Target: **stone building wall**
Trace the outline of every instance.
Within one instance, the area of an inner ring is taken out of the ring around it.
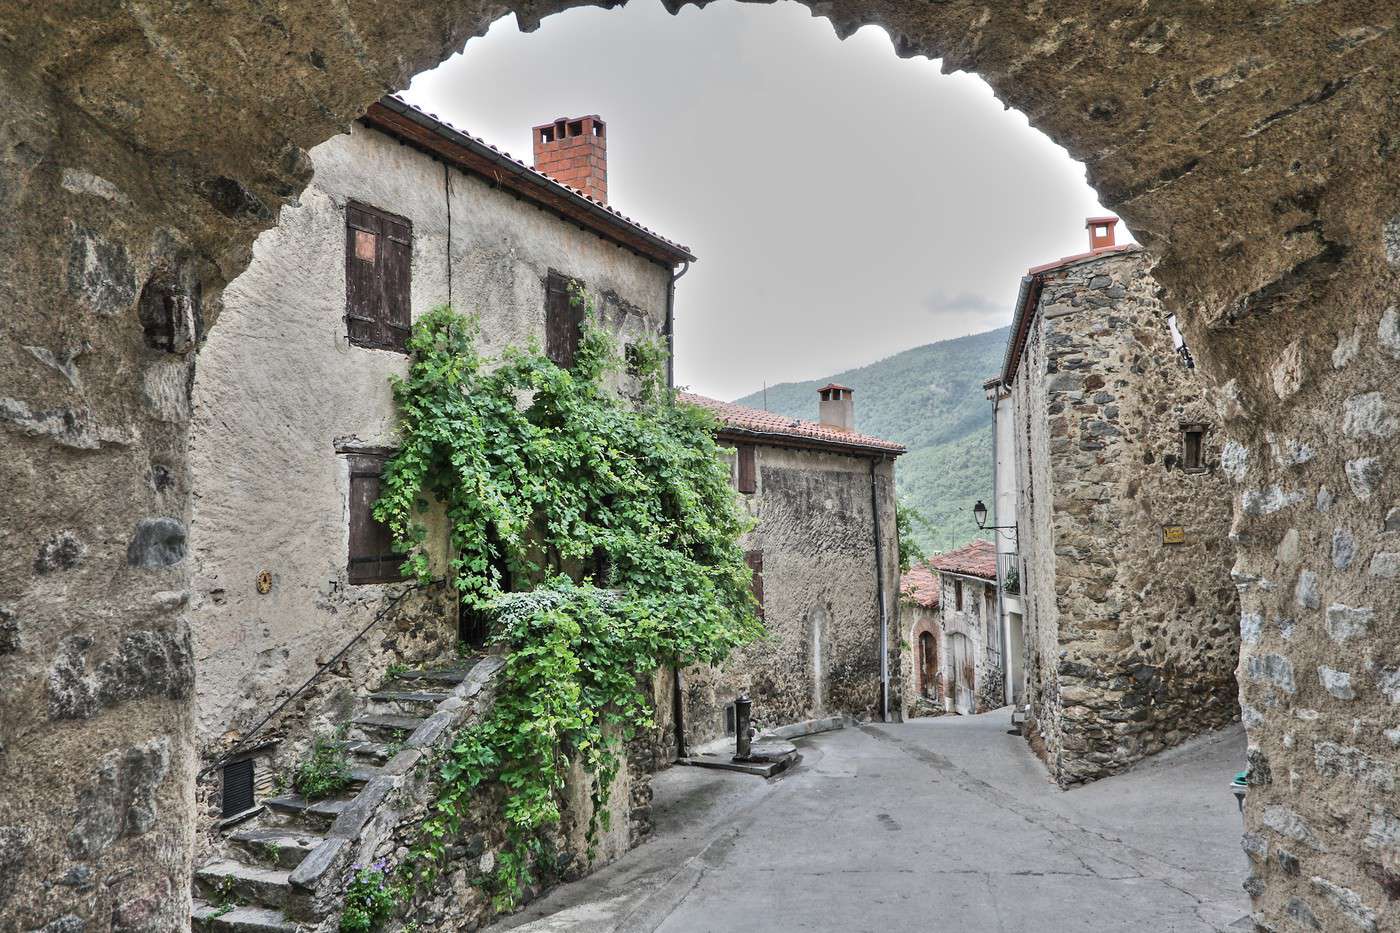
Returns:
[[[451,256],[443,163],[359,124],[310,152],[315,177],[296,202],[283,208],[277,226],[258,236],[251,265],[225,290],[222,320],[199,354],[189,447],[196,493],[191,523],[193,578],[190,614],[199,688],[196,709],[200,752],[209,756],[253,724],[343,646],[402,585],[351,585],[347,579],[349,464],[345,450],[393,448],[397,426],[389,379],[407,372],[407,355],[352,345],[345,339],[345,206],[350,198],[404,217],[413,223],[411,305],[414,318],[450,300],[458,310],[481,315],[480,350],[489,355],[544,335],[546,275],[551,269],[582,279],[598,301],[606,325],[626,341],[661,331],[670,271],[456,169],[451,170]],[[381,677],[387,666],[454,657],[458,617],[452,600],[414,596],[314,689],[283,733],[301,740],[334,726],[348,697]],[[447,526],[429,515],[430,547],[446,552]],[[271,574],[271,591],[260,594],[254,583],[263,570]]]
[[[1046,273],[1029,342],[1012,388],[1021,424],[1017,444],[1024,490],[1018,518],[1022,553],[1033,728],[1054,776],[1063,785],[1097,778],[1236,717],[1237,599],[1229,575],[1229,499],[1221,459],[1224,440],[1206,382],[1178,359],[1146,254],[1136,251],[1079,261]],[[1183,469],[1183,424],[1206,424],[1202,470],[1191,473]],[[1164,543],[1168,525],[1183,528],[1182,543]]]
[[[944,634],[940,660],[944,674],[945,694],[955,710],[957,699],[952,685],[962,681],[962,673],[954,669],[955,660],[948,638],[953,635],[960,635],[966,638],[971,650],[974,672],[972,685],[973,701],[971,712],[982,712],[1004,706],[1000,642],[995,609],[995,589],[992,584],[974,577],[940,572],[941,593],[939,610]],[[962,608],[958,609],[955,587],[960,581],[962,589]]]
[[[739,497],[758,525],[744,540],[746,550],[762,549],[766,637],[735,652],[720,669],[690,668],[683,673],[687,744],[695,745],[725,735],[725,708],[740,692],[747,692],[762,727],[840,713],[871,719],[880,718],[880,620],[877,603],[870,458],[761,444],[756,449],[757,492]],[[876,468],[888,626],[891,713],[897,714],[902,691],[893,461],[883,458]]]
[[[901,647],[901,678],[903,686],[903,716],[908,718],[942,712],[946,681],[944,642],[942,619],[938,607],[927,607],[906,599],[899,601],[900,628],[903,633],[903,643]],[[924,633],[931,635],[937,652],[935,663],[935,681],[926,685],[921,682],[921,673],[919,669],[921,663],[920,640]]]

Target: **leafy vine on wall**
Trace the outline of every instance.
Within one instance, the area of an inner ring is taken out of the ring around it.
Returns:
[[[450,524],[450,576],[467,609],[485,613],[506,659],[492,712],[462,736],[440,766],[441,790],[412,860],[419,876],[431,877],[460,829],[476,790],[493,781],[502,786],[506,845],[497,858],[492,892],[497,909],[510,909],[550,855],[549,831],[560,823],[560,797],[569,760],[580,760],[592,777],[593,818],[587,830],[590,850],[627,742],[653,715],[642,681],[661,665],[719,664],[733,649],[762,635],[739,538],[747,529],[714,438],[716,421],[703,409],[679,403],[664,381],[664,350],[655,342],[633,345],[625,361],[589,306],[574,365],[558,367],[534,343],[489,361],[476,350],[477,322],[445,307],[416,321],[410,342],[411,372],[392,387],[401,413],[401,445],[387,466],[375,515],[390,526],[413,576],[430,578],[424,517],[431,499],[443,505]]]

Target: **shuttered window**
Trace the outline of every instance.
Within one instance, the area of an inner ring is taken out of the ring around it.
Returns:
[[[748,494],[756,492],[756,449],[754,445],[739,445],[737,449],[737,490],[741,493]]]
[[[385,459],[382,455],[356,453],[348,456],[350,468],[348,580],[353,584],[386,583],[404,579],[400,569],[404,556],[393,552],[391,531],[388,526],[377,521],[373,515],[373,506],[380,496],[381,480]]]
[[[558,272],[549,271],[546,281],[546,332],[545,347],[548,358],[561,367],[570,368],[575,360],[579,343],[584,313],[582,302],[573,302],[569,286],[576,281]]]
[[[244,813],[253,808],[255,801],[255,764],[252,757],[227,764],[222,769],[222,786],[221,817],[228,818]]]
[[[411,323],[411,282],[412,226],[409,220],[352,201],[347,207],[346,247],[347,333],[350,341],[358,346],[406,352]]]
[[[745,561],[753,573],[752,584],[752,592],[757,603],[757,613],[760,619],[764,618],[763,558],[763,550],[752,550],[745,553]]]

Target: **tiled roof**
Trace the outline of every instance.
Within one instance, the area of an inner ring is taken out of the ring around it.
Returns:
[[[900,596],[908,601],[925,608],[936,608],[939,604],[941,585],[937,573],[924,563],[912,567],[902,575],[900,583]]]
[[[983,539],[976,539],[964,547],[929,558],[929,564],[939,571],[981,578],[992,581],[996,581],[996,549],[993,542]]]
[[[435,115],[421,110],[397,95],[387,95],[369,109],[363,118],[371,127],[392,132],[403,128],[395,118],[405,119],[435,135],[443,146],[434,145],[437,154],[450,158],[444,148],[456,146],[468,157],[477,156],[495,165],[485,172],[480,164],[471,164],[470,159],[456,159],[459,167],[486,175],[502,185],[510,174],[520,176],[530,183],[512,185],[521,194],[541,202],[572,202],[577,215],[572,217],[598,230],[618,229],[624,231],[635,245],[663,255],[671,262],[695,261],[689,248],[664,237],[606,204],[586,195],[578,189],[560,182],[481,139],[471,135]]]
[[[775,413],[720,401],[691,393],[681,392],[678,397],[683,401],[709,409],[719,418],[729,432],[758,438],[784,438],[804,441],[837,448],[854,448],[877,451],[896,456],[905,452],[906,448],[900,444],[860,433],[844,431],[807,420],[795,419]]]

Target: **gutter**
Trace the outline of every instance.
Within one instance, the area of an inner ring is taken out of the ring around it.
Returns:
[[[880,622],[880,666],[882,722],[890,722],[888,644],[888,621],[884,581],[882,542],[882,532],[877,485],[876,467],[882,458],[872,458],[870,464],[871,490],[874,536],[874,547],[876,571],[876,591]]]
[[[1010,704],[1012,700],[1009,625],[1003,601],[1003,573],[1000,548],[1000,535],[1004,532],[999,529],[994,532],[993,542],[996,577],[996,600],[997,624],[1001,631],[1001,657],[1003,680],[1004,703]],[[1000,490],[999,432],[999,419],[1004,416],[1000,410],[1001,394],[999,385],[992,393],[993,421],[993,526],[1000,526],[999,506]]]

